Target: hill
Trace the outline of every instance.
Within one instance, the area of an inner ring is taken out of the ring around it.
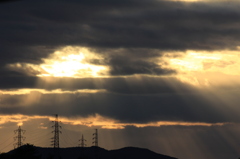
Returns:
[[[19,148],[6,153],[0,155],[0,159],[176,159],[176,158],[163,155],[154,152],[147,149],[132,147],[126,147],[121,149],[113,150],[108,150],[98,147],[88,147],[80,148],[82,147],[62,148],[57,149],[51,148],[47,148],[37,147],[30,145],[25,145]]]

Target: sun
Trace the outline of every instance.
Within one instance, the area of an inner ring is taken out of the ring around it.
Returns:
[[[84,55],[81,53],[78,55],[70,55],[61,57],[62,59],[62,61],[55,61],[50,59],[46,59],[44,64],[40,65],[40,67],[47,73],[43,74],[38,75],[40,76],[48,76],[65,77],[70,77],[76,75],[78,70],[81,69],[86,69],[86,65],[85,65],[81,63],[82,59],[84,59]]]
[[[108,70],[107,66],[93,64],[89,61],[96,60],[100,61],[104,59],[103,58],[89,51],[88,49],[79,47],[66,47],[59,51],[54,52],[49,58],[45,59],[44,58],[44,63],[40,65],[41,69],[45,71],[37,76],[43,76],[64,77],[74,77],[78,78],[85,77],[98,77],[104,74],[107,74]]]
[[[84,52],[79,52],[75,50],[75,52],[71,51],[64,52],[60,51],[56,52],[48,59],[44,59],[44,63],[39,66],[44,70],[44,73],[37,75],[40,76],[44,76],[65,77],[96,77],[101,75],[108,70],[106,66],[96,65],[89,63],[89,57],[95,59],[102,60],[102,58],[95,56],[84,49],[81,50],[86,52],[82,53]],[[67,51],[69,48],[63,50]]]
[[[107,76],[109,73],[109,67],[106,65],[104,65],[104,57],[94,52],[90,52],[88,48],[80,47],[67,46],[56,51],[51,54],[46,58],[42,59],[43,63],[39,64],[40,65],[25,63],[19,63],[9,64],[7,67],[10,69],[30,75],[34,76],[43,77],[68,77],[79,78],[94,77],[98,77]]]

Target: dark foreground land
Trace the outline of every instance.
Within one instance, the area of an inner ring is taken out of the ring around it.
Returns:
[[[132,147],[128,147],[116,150],[106,150],[102,148],[98,147],[88,147],[80,148],[82,147],[64,148],[55,149],[53,148],[46,148],[36,147],[32,145],[25,145],[18,148],[7,153],[0,154],[0,159],[176,159],[176,158],[163,155],[159,154],[156,153],[147,149]]]

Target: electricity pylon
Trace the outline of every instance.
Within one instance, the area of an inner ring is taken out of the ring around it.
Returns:
[[[52,142],[53,142],[52,146],[55,148],[59,148],[59,133],[60,133],[62,132],[58,129],[62,127],[59,125],[58,117],[58,114],[55,114],[55,121],[53,121],[54,123],[55,124],[51,127],[54,128],[54,131],[51,132],[54,133],[54,137],[51,139],[53,139]]]
[[[97,146],[98,148],[98,131],[99,130],[95,129],[95,133],[93,133],[94,138],[93,136],[93,143],[92,141],[93,146]]]
[[[27,131],[21,129],[21,126],[19,126],[17,130],[14,130],[14,133],[18,135],[14,137],[14,141],[15,140],[17,139],[17,143],[14,144],[14,148],[18,147],[16,148],[18,148],[22,146],[23,144],[23,142],[22,141],[26,139],[24,138],[26,137],[22,136],[22,132],[23,134]]]
[[[85,147],[87,145],[85,144],[86,140],[84,138],[83,134],[82,137],[79,141],[80,141],[79,147],[80,146],[81,147]]]

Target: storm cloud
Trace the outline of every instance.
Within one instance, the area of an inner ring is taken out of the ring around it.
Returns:
[[[218,2],[214,3],[200,2],[191,3],[168,1],[157,1],[153,0],[145,1],[140,0],[116,1],[105,0],[100,2],[95,0],[90,2],[85,0],[79,1],[69,0],[71,1],[18,1],[10,3],[2,3],[0,7],[1,31],[1,46],[0,50],[1,54],[1,66],[7,63],[22,62],[39,63],[45,57],[61,46],[71,45],[86,46],[94,48],[155,48],[161,50],[180,50],[193,49],[198,50],[235,49],[239,44],[239,24],[238,19],[240,18],[239,3],[235,2]],[[139,71],[127,66],[117,71],[114,65],[113,74],[122,74],[125,70],[127,74],[133,72],[139,73]],[[159,73],[159,70],[154,71]],[[138,62],[134,64],[138,65]]]

